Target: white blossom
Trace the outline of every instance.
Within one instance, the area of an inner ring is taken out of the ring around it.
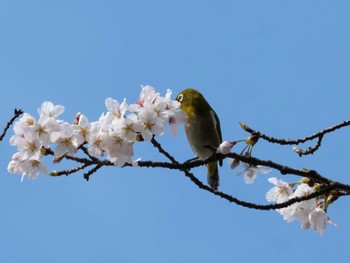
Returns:
[[[317,205],[316,199],[314,198],[312,199],[306,200],[301,202],[295,203],[285,208],[280,209],[279,211],[282,215],[284,220],[288,222],[292,222],[292,221],[296,220],[300,221],[302,229],[308,229],[310,226],[310,222],[308,217],[310,213]],[[313,188],[312,188],[306,184],[300,184],[297,188],[292,195],[290,195],[289,199],[291,199],[295,197],[300,197],[308,195],[314,192]]]
[[[41,159],[28,159],[30,160],[23,161],[22,166],[23,166],[22,179],[23,182],[23,178],[25,174],[27,176],[31,179],[35,179],[38,175],[43,174],[48,174],[48,170],[46,166],[43,163]]]
[[[119,122],[117,125],[117,129],[119,129],[121,136],[126,140],[131,142],[135,142],[137,138],[137,134],[139,134],[143,129],[143,125],[140,120],[135,113],[130,113],[124,118],[119,120]]]
[[[24,113],[23,115],[18,122],[18,124],[19,124],[23,127],[34,127],[37,122],[35,118],[29,114],[28,113]],[[16,134],[16,129],[14,129],[14,130]]]
[[[38,115],[39,113],[40,118],[44,120],[50,118],[55,118],[55,119],[64,112],[64,107],[60,105],[53,105],[53,103],[49,101],[45,101],[38,110]]]
[[[244,170],[236,174],[239,176],[244,175],[244,179],[246,184],[253,184],[255,179],[256,179],[258,171],[259,172],[265,174],[266,174],[271,171],[271,170],[265,167],[259,165],[255,166],[247,163],[241,162],[243,167],[244,167]]]
[[[22,160],[26,160],[34,158],[35,159],[39,159],[41,154],[40,152],[42,145],[37,134],[36,134],[32,132],[27,132],[23,134],[23,137],[17,137],[15,141],[18,150],[20,154],[20,159]]]
[[[50,138],[53,143],[57,144],[53,154],[57,157],[62,157],[65,153],[75,154],[77,150],[78,144],[77,139],[74,135],[74,132],[73,125],[67,123],[63,123],[61,126],[61,130],[59,131],[52,132]]]
[[[24,137],[26,133],[33,133],[35,129],[34,127],[37,125],[37,122],[34,117],[33,118],[30,114],[24,113],[22,117],[18,120],[20,121],[15,122],[13,128],[14,134],[10,139],[10,144],[14,146],[16,146],[18,142],[19,138],[23,138]]]
[[[235,143],[227,141],[228,140],[226,140],[222,142],[219,146],[216,151],[216,153],[226,154],[230,153],[230,152],[232,148],[235,144]]]
[[[79,146],[85,142],[88,136],[89,131],[90,129],[90,125],[89,121],[85,115],[81,114],[79,114],[79,119],[77,124],[73,126],[74,131],[74,135],[76,138],[76,142],[77,146]]]
[[[64,107],[60,105],[55,105],[51,102],[47,101],[46,100],[38,110],[39,118],[37,125],[36,124],[35,129],[39,136],[40,140],[41,140],[44,147],[48,147],[52,144],[50,137],[51,132],[56,132],[60,130],[60,125],[61,121],[57,120],[57,117],[63,113],[64,111]]]
[[[172,135],[177,135],[179,130],[179,124],[181,124],[185,123],[187,116],[185,112],[180,109],[180,107],[181,103],[179,101],[171,99],[172,91],[173,90],[167,89],[167,92],[165,96],[166,108],[168,112],[168,116],[169,130]]]
[[[115,119],[119,119],[123,118],[125,114],[128,109],[128,103],[127,105],[126,100],[125,98],[121,104],[118,101],[111,98],[107,98],[105,101],[105,105],[108,110],[107,116],[112,118],[112,120]]]
[[[275,187],[271,188],[266,194],[266,198],[269,202],[273,202],[280,203],[287,201],[289,198],[293,193],[292,189],[289,184],[283,181],[276,178],[276,177],[272,177],[268,179],[269,182],[275,185]]]
[[[154,103],[158,96],[159,98],[160,94],[156,92],[154,88],[148,85],[145,86],[141,86],[142,88],[139,99],[138,99],[136,103],[129,106],[129,110],[132,112],[138,112],[140,109],[144,107],[145,103],[150,103],[150,104]]]
[[[35,179],[39,174],[47,174],[48,172],[47,168],[46,167],[42,162],[40,159],[36,159],[33,157],[29,159],[22,160],[22,159],[19,152],[18,152],[13,155],[12,159],[9,163],[7,168],[9,173],[21,174],[22,176],[21,182],[22,180],[23,182],[24,176],[26,176],[31,179]]]
[[[317,232],[321,235],[323,235],[324,231],[329,223],[333,224],[334,226],[338,226],[337,225],[335,222],[331,221],[329,217],[326,214],[324,210],[318,207],[316,207],[316,208],[312,210],[308,216],[309,221],[312,229]]]
[[[91,122],[89,131],[86,137],[86,139],[88,143],[88,150],[89,154],[97,158],[103,156],[104,152],[102,148],[103,143],[103,139],[107,136],[105,136],[105,132],[102,127],[101,121]]]
[[[118,132],[111,129],[108,136],[103,142],[102,140],[102,147],[104,151],[108,153],[107,159],[111,161],[114,165],[122,167],[125,163],[132,163],[133,149],[132,147],[133,143],[127,141],[122,138]]]
[[[172,111],[173,115],[170,115],[169,118],[168,123],[169,121],[169,129],[170,133],[174,136],[178,134],[179,130],[179,125],[185,123],[187,118],[187,117],[186,113],[178,108],[174,108]]]
[[[161,122],[154,111],[151,111],[146,108],[144,108],[138,112],[138,116],[143,126],[143,128],[141,132],[142,137],[146,140],[151,140],[152,136],[155,135],[159,136],[163,134],[163,129],[164,123]]]

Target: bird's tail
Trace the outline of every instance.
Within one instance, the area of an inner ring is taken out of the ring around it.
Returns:
[[[219,184],[219,179],[218,166],[216,160],[215,162],[211,162],[207,164],[206,163],[207,171],[207,181],[210,186],[213,190],[218,190]]]

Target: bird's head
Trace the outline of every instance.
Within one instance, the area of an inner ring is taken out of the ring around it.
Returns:
[[[181,104],[181,109],[189,116],[193,116],[202,113],[206,112],[212,108],[210,106],[202,94],[196,90],[191,88],[189,88],[182,91],[177,95],[176,100],[180,102]]]

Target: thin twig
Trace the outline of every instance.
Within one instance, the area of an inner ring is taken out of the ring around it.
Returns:
[[[93,156],[89,153],[87,148],[83,145],[82,145],[78,148],[81,149],[84,153],[84,154],[88,156],[92,161],[97,162],[99,161],[99,159]]]
[[[49,174],[52,176],[60,176],[64,175],[68,176],[69,175],[77,172],[84,169],[90,165],[91,164],[82,164],[81,166],[75,167],[70,169],[57,171],[53,171]]]
[[[161,144],[156,141],[154,135],[151,140],[151,142],[154,146],[155,147],[157,148],[159,152],[168,158],[172,163],[177,164],[179,163],[175,158],[162,148]]]
[[[274,143],[282,145],[296,145],[317,139],[318,139],[316,143],[313,147],[310,147],[306,150],[302,150],[298,148],[296,148],[296,152],[300,155],[299,156],[311,154],[318,150],[321,145],[324,135],[335,131],[338,129],[345,127],[350,126],[350,120],[347,120],[340,123],[330,127],[324,129],[309,136],[303,137],[305,138],[293,139],[281,139],[269,136],[258,131],[252,129],[248,126],[246,125],[242,126],[244,130],[252,134],[254,133],[258,135],[259,137],[260,138],[265,140],[271,143]]]
[[[4,129],[1,135],[0,136],[0,141],[2,141],[5,136],[7,132],[7,131],[17,118],[22,114],[23,114],[23,111],[20,109],[16,109],[15,108],[14,113],[13,117],[7,122],[7,124]]]
[[[84,164],[88,164],[90,165],[98,163],[100,161],[96,158],[95,160],[92,160],[85,158],[78,157],[69,155],[70,154],[65,154],[65,155],[61,157],[64,158],[68,160],[70,160]],[[47,155],[51,155],[54,156],[54,152],[53,150],[49,148],[45,148],[45,152]]]
[[[88,181],[89,181],[90,175],[91,175],[99,170],[103,165],[99,164],[97,165],[86,173],[84,173],[83,177]]]
[[[260,138],[273,143],[277,143],[283,145],[298,145],[298,144],[313,140],[320,137],[320,136],[333,132],[338,129],[348,126],[350,126],[350,120],[346,120],[348,121],[343,121],[343,122],[322,130],[311,135],[306,137],[292,140],[290,139],[287,140],[283,139],[279,139],[272,137],[266,135],[259,132]]]

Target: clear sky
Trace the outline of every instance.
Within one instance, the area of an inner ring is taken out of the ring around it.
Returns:
[[[1,0],[0,5],[0,124],[4,125],[11,116],[14,108],[20,108],[36,117],[37,109],[45,99],[65,106],[64,120],[71,122],[79,110],[93,122],[105,111],[104,100],[108,97],[133,102],[139,97],[140,85],[151,85],[164,95],[169,87],[176,94],[185,88],[194,87],[204,94],[221,119],[223,138],[231,140],[243,139],[246,135],[237,124],[242,121],[263,132],[276,137],[287,138],[303,137],[350,118],[350,78],[350,3],[346,1],[128,1],[38,1],[20,1]],[[298,222],[286,223],[276,211],[256,211],[239,207],[199,189],[180,173],[162,169],[120,168],[106,168],[91,176],[87,183],[81,173],[57,178],[42,176],[35,180],[26,179],[21,183],[21,176],[8,174],[7,165],[16,149],[8,144],[9,133],[0,145],[1,156],[0,171],[0,262],[266,262],[325,262],[347,260],[350,229],[349,198],[342,198],[329,208],[328,214],[340,227],[329,226],[322,237],[310,230],[301,230]],[[300,158],[288,146],[282,147],[259,142],[252,154],[263,159],[269,159],[297,168],[315,169],[325,176],[349,183],[349,129],[344,129],[325,137],[321,150],[311,156]],[[253,185],[245,185],[243,179],[234,175],[240,170],[230,170],[226,161],[221,170],[221,190],[246,201],[266,203],[265,194],[271,186],[267,181],[268,176],[275,176],[289,182],[300,179],[290,176],[282,176],[276,171],[258,177]],[[193,156],[182,131],[176,138],[167,134],[157,140],[181,162]],[[165,160],[150,144],[143,143],[135,147],[135,158],[140,157],[144,160]],[[201,167],[193,170],[197,177],[206,182],[205,168]],[[65,163],[64,167],[69,168],[74,163]],[[233,150],[240,152],[242,145]]]

